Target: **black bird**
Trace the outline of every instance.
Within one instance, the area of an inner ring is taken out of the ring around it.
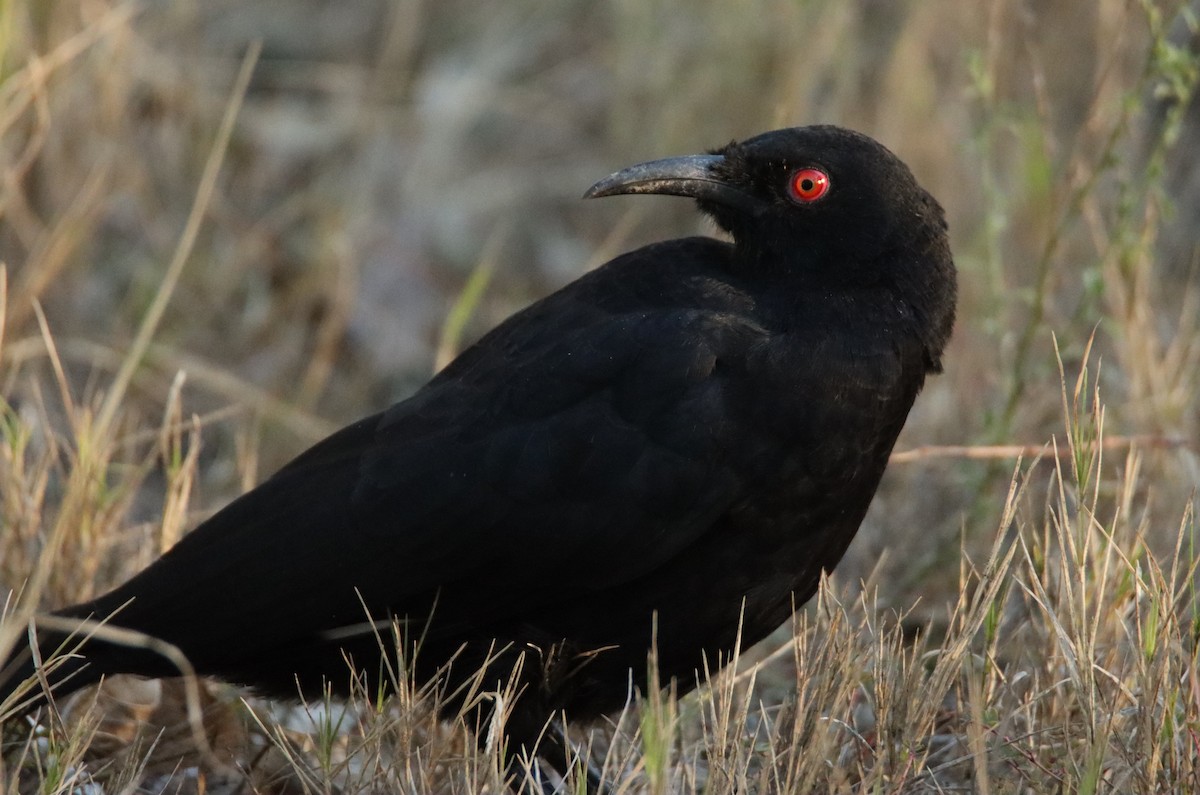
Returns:
[[[861,523],[913,401],[929,373],[939,372],[955,313],[956,278],[942,208],[888,149],[861,134],[828,125],[774,131],[703,154],[634,165],[595,184],[586,197],[648,192],[692,197],[733,241],[694,237],[653,244],[615,259],[513,316],[469,348],[412,397],[334,433],[195,529],[154,564],[106,596],[56,612],[59,617],[101,619],[163,640],[182,650],[196,671],[282,697],[348,691],[350,659],[366,687],[385,686],[378,635],[396,620],[418,681],[440,677],[450,693],[482,667],[486,689],[514,675],[522,688],[505,726],[508,764],[533,751],[562,773],[567,753],[560,733],[541,734],[555,715],[586,721],[623,706],[630,683],[645,688],[653,632],[660,674],[685,691],[695,686],[701,661],[727,660],[736,642],[752,645],[782,624],[839,561]],[[156,652],[92,639],[48,678],[59,696],[114,673],[176,676],[177,666]],[[29,648],[18,648],[0,670],[0,701],[35,672]],[[65,634],[43,628],[37,638],[43,658],[64,643]]]

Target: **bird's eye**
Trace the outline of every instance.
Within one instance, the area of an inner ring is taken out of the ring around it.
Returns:
[[[830,181],[827,173],[815,168],[804,168],[794,173],[791,178],[789,186],[791,198],[800,203],[810,203],[818,200],[825,196],[830,187]]]

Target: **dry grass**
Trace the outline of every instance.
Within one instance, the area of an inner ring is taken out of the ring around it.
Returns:
[[[330,429],[402,396],[465,341],[532,299],[631,245],[702,229],[684,202],[644,200],[583,205],[574,199],[593,179],[634,160],[691,151],[774,126],[827,120],[863,129],[892,146],[947,206],[964,295],[948,368],[922,395],[872,513],[836,577],[786,629],[685,698],[653,693],[577,738],[623,792],[1200,792],[1194,492],[1200,481],[1200,344],[1195,233],[1200,187],[1192,161],[1200,130],[1191,98],[1200,69],[1185,5],[1174,2],[917,3],[751,0],[732,11],[722,2],[470,4],[393,0],[259,4],[93,0],[0,1],[0,386],[0,585],[11,589],[0,625],[0,651],[17,642],[32,611],[92,596],[145,565],[202,517]],[[437,695],[402,682],[397,697],[300,706],[263,703],[208,682],[190,702],[180,684],[117,681],[64,702],[32,735],[20,720],[5,724],[0,791],[53,794],[114,792],[501,792],[495,749],[478,752],[462,726],[433,718]]]

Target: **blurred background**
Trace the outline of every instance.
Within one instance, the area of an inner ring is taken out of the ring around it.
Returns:
[[[175,258],[183,269],[120,403],[111,465],[131,478],[98,486],[117,534],[74,524],[62,543],[67,562],[50,573],[42,602],[55,605],[101,590],[147,562],[166,544],[164,510],[177,510],[188,527],[332,429],[405,397],[452,355],[505,317],[620,252],[654,240],[714,231],[689,202],[659,196],[580,201],[591,182],[633,162],[705,149],[776,127],[829,122],[865,131],[895,151],[947,208],[961,286],[959,321],[943,375],[929,381],[897,449],[918,451],[895,462],[838,578],[878,584],[881,604],[903,610],[920,601],[913,621],[936,621],[957,588],[961,556],[992,544],[1016,459],[1009,446],[1028,446],[1026,462],[1064,433],[1061,359],[1069,403],[1091,339],[1088,378],[1099,383],[1110,470],[1095,486],[1113,508],[1142,516],[1150,544],[1171,545],[1197,484],[1200,347],[1196,257],[1200,216],[1193,10],[1181,2],[958,0],[661,0],[472,2],[413,0],[7,0],[0,5],[0,258],[8,269],[3,378],[9,476],[39,450],[56,460],[40,483],[39,506],[53,516],[69,462],[83,456],[68,430],[102,407]],[[27,574],[44,542],[27,499],[4,493],[0,583],[13,586]],[[157,430],[171,412],[199,422],[172,442]],[[177,483],[172,466],[199,455],[196,482]],[[1142,472],[1134,492],[1115,493],[1118,473],[1133,466]],[[223,115],[241,100],[227,148],[218,146]],[[236,90],[238,72],[261,43],[244,96]],[[204,188],[205,167],[223,156],[211,192]],[[923,447],[971,446],[971,458]]]

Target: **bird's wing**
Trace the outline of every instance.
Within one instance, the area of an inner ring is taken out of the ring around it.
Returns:
[[[353,506],[361,532],[383,548],[396,543],[405,551],[417,545],[431,554],[422,558],[421,587],[447,581],[462,567],[508,565],[515,570],[559,571],[586,559],[590,575],[579,587],[604,588],[647,572],[691,542],[731,500],[737,484],[723,457],[729,419],[718,361],[750,345],[755,331],[724,313],[677,310],[610,316],[535,344],[517,346],[517,353],[484,357],[505,364],[435,382],[415,399],[386,412],[362,461]],[[447,557],[444,570],[432,565],[438,549]]]
[[[608,587],[650,571],[693,542],[736,497],[737,479],[721,455],[731,441],[723,374],[761,332],[735,314],[691,309],[612,310],[584,300],[572,307],[569,295],[549,310],[567,322],[507,322],[409,400],[333,434],[192,532],[159,561],[101,602],[110,608],[136,597],[118,622],[169,638],[240,638],[251,647],[265,648],[290,637],[362,620],[364,605],[373,613],[413,609],[444,585],[485,579],[512,594],[533,593],[544,574],[587,570],[564,586],[577,590]],[[245,623],[244,633],[208,624],[211,615]]]

